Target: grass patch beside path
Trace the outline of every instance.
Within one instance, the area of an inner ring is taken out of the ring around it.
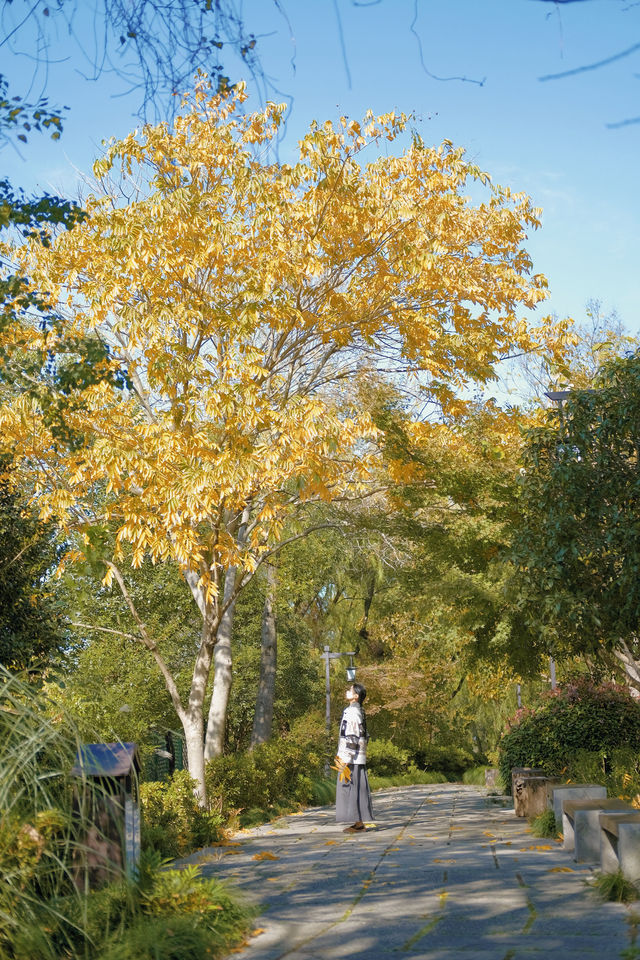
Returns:
[[[235,822],[229,825],[232,832],[239,828],[250,828],[274,821],[286,815],[298,812],[302,809],[303,804],[274,804],[264,808],[256,807],[243,810],[239,813]],[[378,776],[372,773],[368,774],[371,790],[379,790],[384,788],[417,785],[424,785],[449,782],[443,774],[437,771],[414,771],[387,776]],[[330,777],[317,779],[313,781],[310,805],[317,806],[329,806],[335,804],[336,792],[336,780]]]
[[[530,820],[531,830],[532,835],[537,838],[544,838],[557,839],[559,830],[553,810],[548,810]]]
[[[372,790],[376,790],[391,787],[444,783],[448,782],[447,778],[441,773],[437,771],[415,771],[406,773],[387,776],[377,776],[374,774],[369,774],[369,782]]]
[[[639,892],[635,884],[628,880],[620,870],[616,871],[618,872],[609,874],[598,872],[594,875],[593,882],[593,888],[595,892],[602,900],[623,903],[633,902],[639,898]]]
[[[237,826],[241,828],[249,828],[271,822],[283,816],[298,812],[305,806],[303,803],[291,803],[273,804],[266,807],[255,807],[242,810],[237,818]],[[312,784],[309,805],[316,806],[331,805],[335,803],[336,789],[335,779],[322,777],[314,780]],[[232,824],[230,829],[234,829],[236,825]]]

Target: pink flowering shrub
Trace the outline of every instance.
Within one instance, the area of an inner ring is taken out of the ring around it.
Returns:
[[[509,722],[499,746],[499,769],[504,782],[511,785],[511,768],[528,766],[542,768],[549,775],[563,775],[571,767],[579,753],[588,752],[601,755],[606,767],[606,758],[623,747],[640,752],[640,702],[632,697],[627,688],[613,684],[595,685],[585,680],[569,684],[547,694],[536,707],[520,709]]]

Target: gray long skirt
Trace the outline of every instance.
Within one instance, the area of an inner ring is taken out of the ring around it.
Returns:
[[[371,796],[365,764],[348,764],[351,771],[351,780],[345,783],[338,779],[336,790],[336,822],[341,823],[370,822],[374,820],[371,801]]]

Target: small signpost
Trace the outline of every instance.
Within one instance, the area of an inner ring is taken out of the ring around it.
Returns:
[[[83,780],[85,789],[76,788],[74,806],[81,823],[86,824],[82,845],[77,850],[75,868],[76,886],[93,889],[112,881],[124,871],[134,877],[138,867],[140,854],[140,816],[138,792],[138,776],[140,769],[140,760],[136,744],[132,743],[84,744],[77,752],[71,775]]]

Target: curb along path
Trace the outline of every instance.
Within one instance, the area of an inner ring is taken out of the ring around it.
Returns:
[[[200,863],[203,874],[230,880],[263,910],[256,923],[263,931],[235,956],[245,960],[373,960],[477,958],[481,960],[523,960],[556,957],[566,960],[619,960],[635,929],[627,921],[632,912],[622,905],[599,902],[583,883],[593,873],[590,867],[575,864],[556,842],[532,838],[525,821],[515,818],[512,808],[499,806],[482,789],[453,784],[385,789],[373,795],[377,826],[361,834],[345,835],[335,823],[333,808],[315,808],[239,834],[232,845],[200,851],[183,862]]]

